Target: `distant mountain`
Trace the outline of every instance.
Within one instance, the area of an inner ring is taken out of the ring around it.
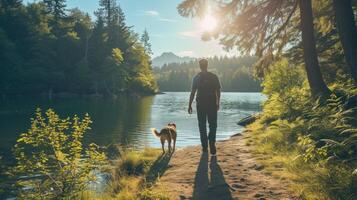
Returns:
[[[178,56],[171,52],[166,52],[161,55],[152,59],[152,63],[153,67],[161,67],[165,64],[172,63],[182,63],[191,61],[195,59],[196,58],[190,57],[182,57]]]

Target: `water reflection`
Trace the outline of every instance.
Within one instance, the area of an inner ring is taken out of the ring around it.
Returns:
[[[81,98],[65,99],[57,99],[51,100],[39,98],[20,98],[1,100],[0,105],[0,155],[11,155],[10,150],[20,133],[26,131],[30,125],[30,119],[37,107],[44,109],[53,108],[62,117],[73,116],[75,113],[82,117],[85,113],[89,113],[93,121],[92,129],[85,139],[85,143],[94,142],[101,145],[107,145],[113,143],[117,143],[133,146],[139,148],[146,146],[151,146],[160,147],[160,142],[150,134],[150,128],[152,127],[160,129],[169,122],[176,122],[178,129],[177,147],[181,147],[200,143],[197,122],[195,113],[191,115],[187,114],[187,104],[189,93],[181,92],[172,92],[166,94],[149,97],[139,98],[121,97],[115,100]],[[236,122],[240,119],[250,114],[257,112],[261,109],[260,103],[266,98],[259,93],[222,93],[221,109],[218,115],[218,122],[217,139],[224,139],[240,131],[242,127],[237,126]]]

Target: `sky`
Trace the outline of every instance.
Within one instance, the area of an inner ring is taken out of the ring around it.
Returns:
[[[178,13],[176,7],[183,0],[117,0],[126,15],[126,21],[127,25],[132,26],[133,30],[138,33],[142,33],[146,29],[149,34],[153,52],[154,53],[153,57],[159,56],[164,52],[172,52],[180,56],[203,57],[222,56],[227,55],[229,56],[234,55],[234,52],[228,52],[224,51],[217,41],[201,41],[201,33],[203,30],[203,25],[207,27],[214,25],[214,18],[213,20],[209,17],[203,20],[187,18],[181,17]],[[72,8],[77,7],[81,10],[88,13],[94,17],[93,13],[99,6],[99,0],[67,0],[67,7]],[[24,0],[24,2],[31,2],[38,1],[40,0]]]

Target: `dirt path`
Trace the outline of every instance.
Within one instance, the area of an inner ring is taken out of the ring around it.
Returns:
[[[244,135],[235,136],[228,140],[217,142],[217,148],[218,152],[216,157],[211,157],[207,154],[201,154],[201,149],[197,146],[180,149],[175,152],[168,165],[168,168],[160,179],[160,183],[177,199],[213,199],[211,200],[225,199],[297,199],[286,190],[287,182],[274,177],[265,172],[264,167],[258,164],[256,160],[249,151],[243,139],[249,137]]]

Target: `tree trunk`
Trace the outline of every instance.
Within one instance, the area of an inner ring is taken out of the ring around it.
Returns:
[[[328,96],[331,92],[326,85],[323,79],[320,69],[317,55],[315,38],[314,35],[313,19],[312,10],[311,0],[299,0],[300,12],[301,25],[302,37],[303,52],[305,67],[310,88],[313,97]]]
[[[357,85],[357,30],[355,22],[354,15],[352,7],[351,0],[333,0],[333,7],[335,12],[335,16],[337,24],[337,28],[339,33],[340,41],[341,41],[345,57],[351,71],[351,75]]]

